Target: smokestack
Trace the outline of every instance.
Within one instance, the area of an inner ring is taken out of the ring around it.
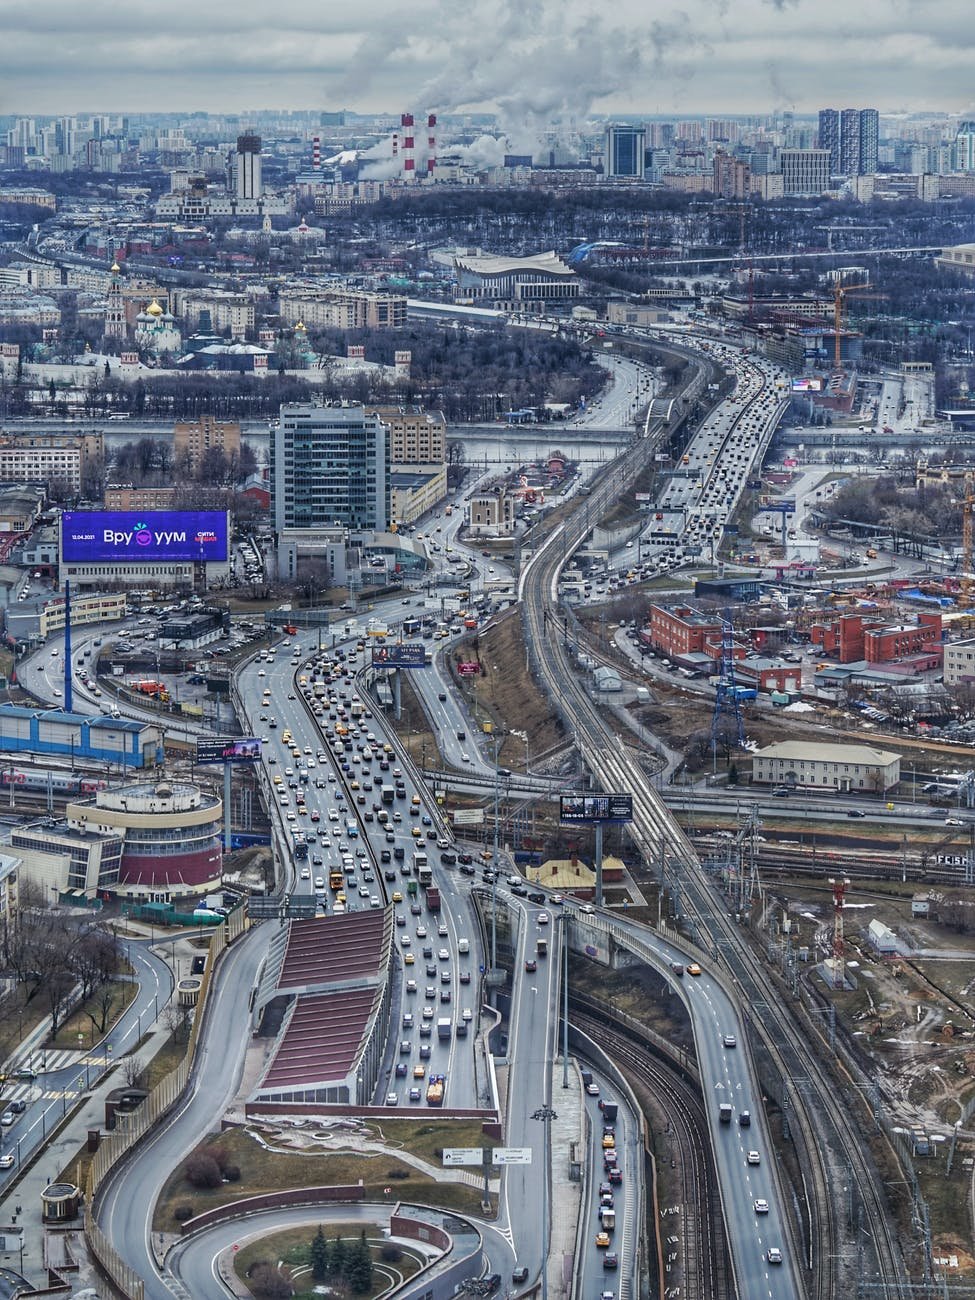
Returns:
[[[403,166],[404,180],[409,181],[415,180],[414,134],[414,117],[412,113],[404,113],[401,117],[401,125],[404,129],[403,150]]]
[[[316,136],[312,138],[312,167],[315,172],[321,171],[321,144],[320,137]]]
[[[398,160],[399,150],[399,134],[394,132],[392,138],[392,157],[394,161]]]
[[[427,129],[428,127],[428,138],[427,175],[428,179],[433,179],[436,163],[436,134],[437,116],[432,113],[428,115]]]

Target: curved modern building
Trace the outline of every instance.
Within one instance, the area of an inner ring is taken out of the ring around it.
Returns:
[[[119,895],[138,902],[175,902],[183,898],[206,893],[220,885],[222,860],[221,834],[222,802],[192,783],[161,781],[99,791],[93,800],[69,804],[65,814],[73,827],[106,834],[121,834],[124,838],[117,890]]]

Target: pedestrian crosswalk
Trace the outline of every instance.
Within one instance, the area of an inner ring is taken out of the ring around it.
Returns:
[[[87,1079],[91,1078],[92,1071],[99,1072],[108,1066],[113,1058],[101,1048],[89,1053],[68,1049],[62,1050],[36,1051],[19,1059],[9,1067],[7,1082],[0,1100],[0,1108],[16,1100],[33,1101],[40,1097],[47,1099],[71,1098],[78,1095],[77,1090],[45,1089],[45,1077],[58,1071],[73,1068],[84,1071]],[[17,1080],[16,1076],[19,1071],[32,1072],[37,1076],[33,1082],[28,1079]]]

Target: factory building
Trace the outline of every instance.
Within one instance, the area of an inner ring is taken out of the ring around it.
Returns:
[[[51,709],[31,708],[4,703],[0,705],[0,750],[60,756],[117,764],[122,768],[152,768],[163,761],[163,732],[158,726],[107,716],[74,714]]]

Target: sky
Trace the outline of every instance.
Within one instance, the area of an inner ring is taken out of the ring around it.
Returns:
[[[0,114],[193,111],[240,113],[263,108],[350,109],[364,112],[496,110],[509,125],[530,127],[555,116],[581,123],[591,114],[640,113],[665,115],[814,112],[821,107],[877,107],[883,112],[943,112],[966,115],[975,107],[970,0],[678,0],[673,8],[642,0],[365,0],[341,4],[328,0],[100,0],[0,0]]]

